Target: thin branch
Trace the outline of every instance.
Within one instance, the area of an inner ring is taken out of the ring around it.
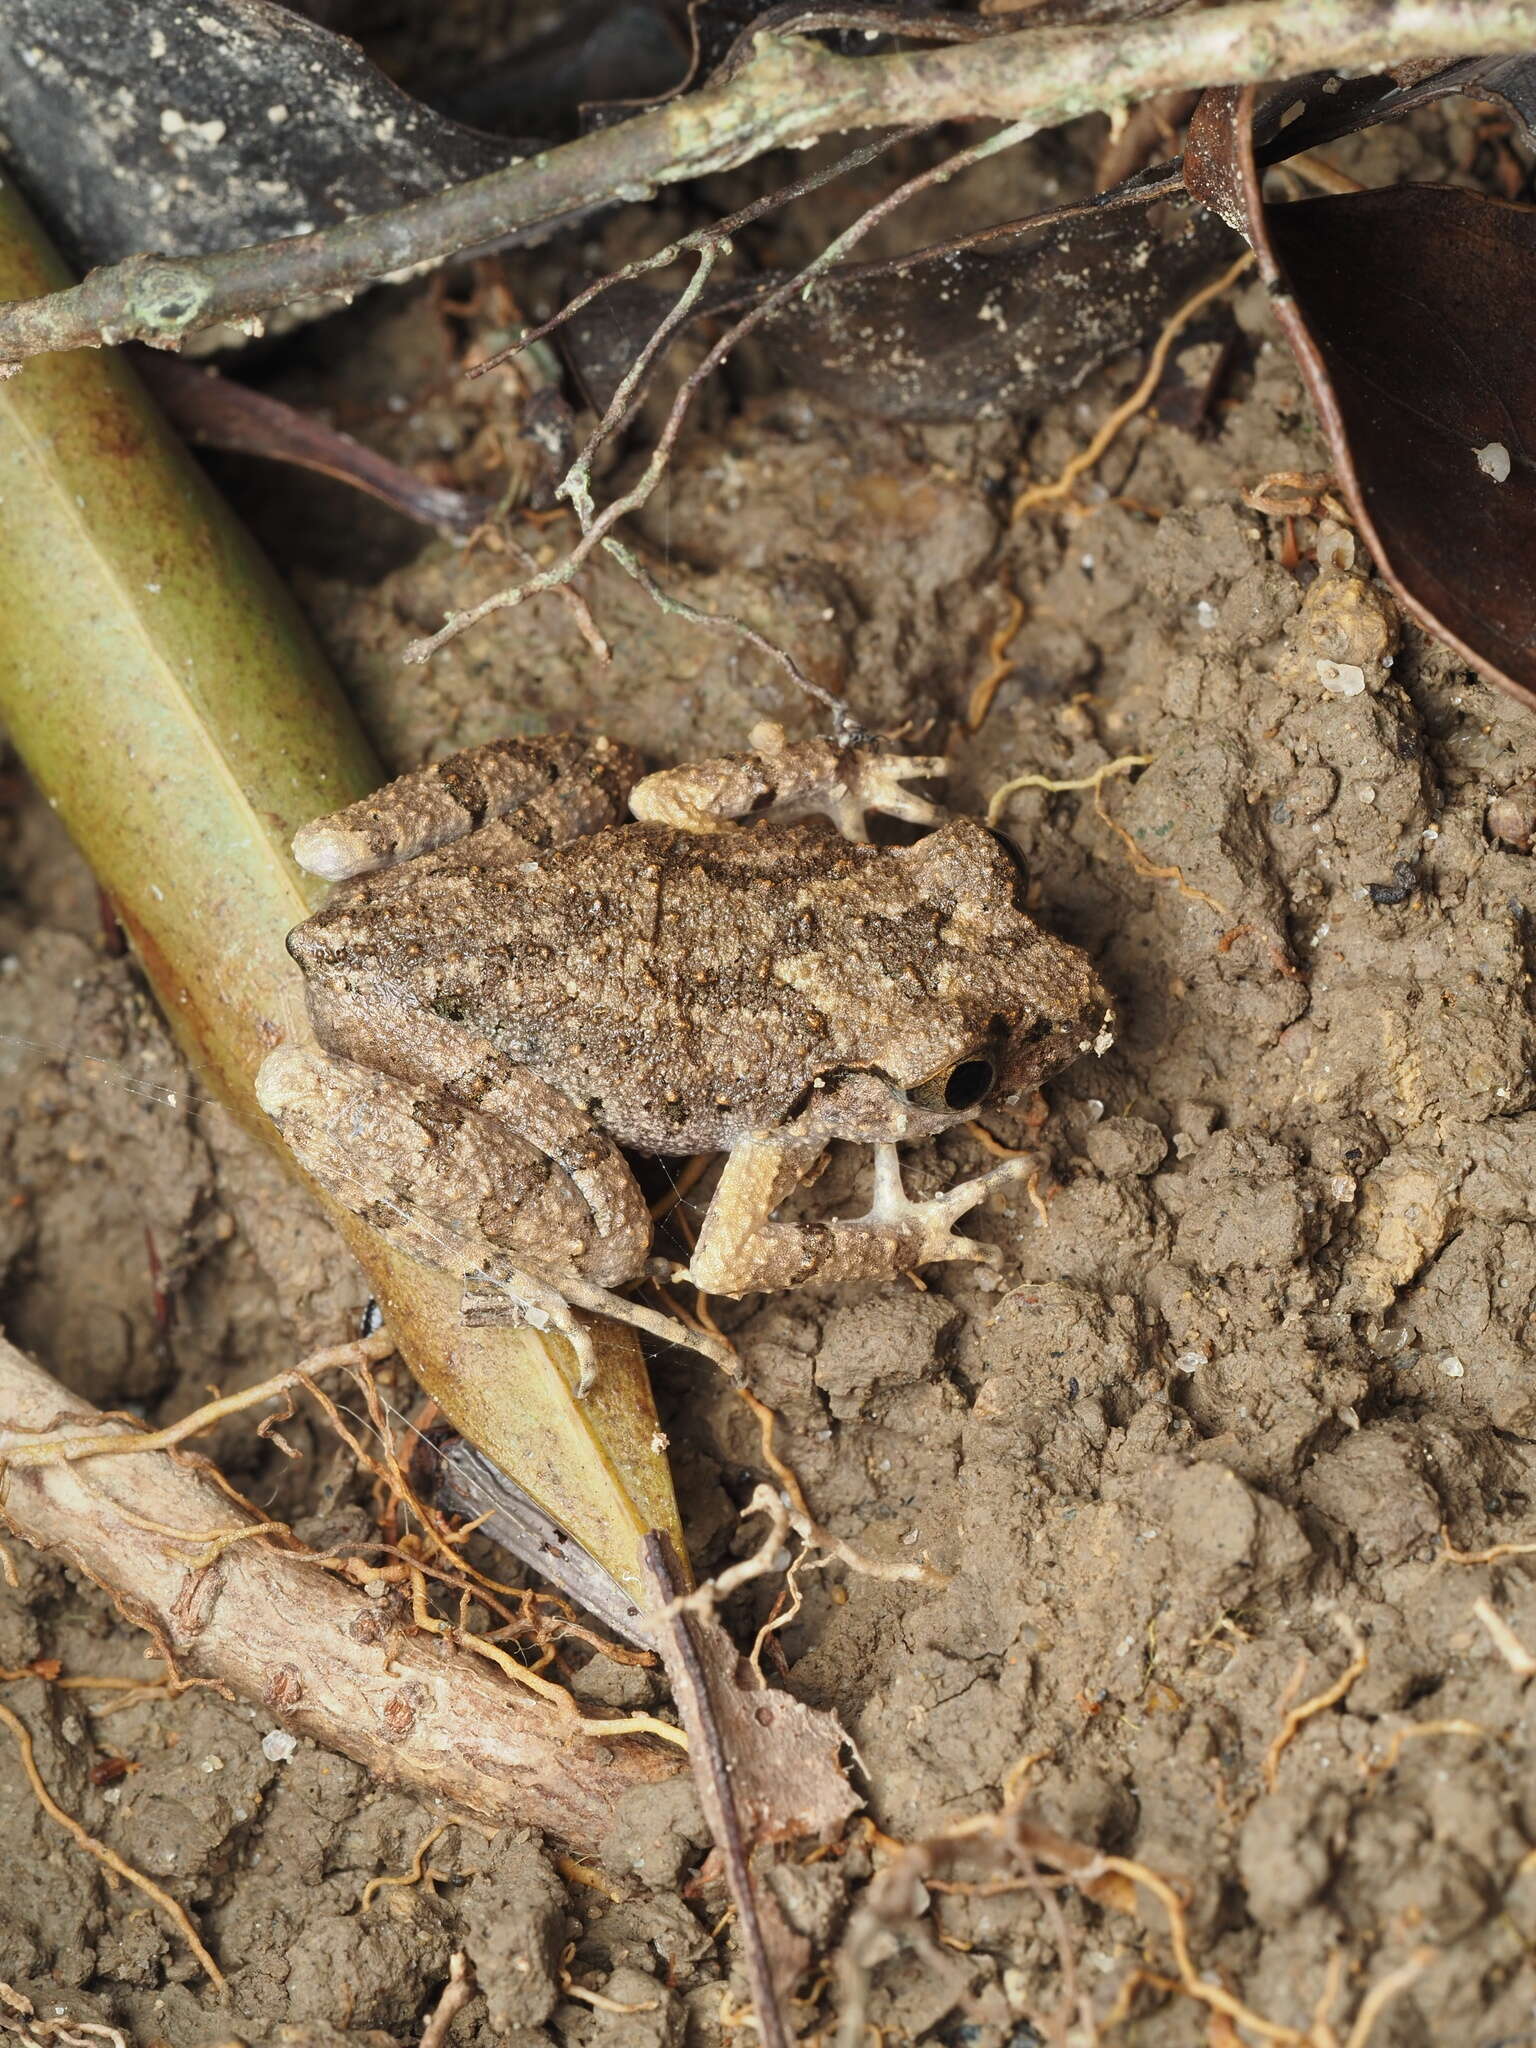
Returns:
[[[664,435],[638,483],[594,517],[587,482],[591,459],[628,407],[630,396],[653,358],[692,311],[720,255],[718,246],[700,249],[698,265],[690,281],[648,341],[616,391],[608,409],[556,492],[575,504],[583,536],[566,556],[521,584],[497,591],[464,611],[453,613],[434,635],[410,643],[405,659],[422,663],[458,633],[498,610],[510,608],[539,593],[566,585],[620,517],[644,504],[660,479],[671,446]]]
[[[630,548],[611,535],[619,518],[646,505],[665,474],[684,422],[701,387],[743,339],[795,296],[808,297],[817,283],[851,247],[906,200],[1019,143],[1033,128],[1014,123],[905,181],[868,208],[820,254],[769,291],[718,338],[681,385],[637,483],[598,512],[590,490],[590,463],[603,441],[623,422],[648,368],[672,333],[686,322],[720,250],[707,242],[699,251],[699,268],[619,385],[604,416],[556,491],[574,506],[583,536],[567,556],[533,579],[492,594],[467,611],[451,615],[438,632],[407,647],[406,660],[424,662],[448,640],[491,613],[516,606],[540,590],[565,585],[599,544],[664,610],[740,636],[777,663],[797,688],[829,709],[836,734],[851,742],[863,734],[843,699],[808,677],[787,651],[732,615],[705,612],[663,591]]]
[[[695,625],[724,632],[738,638],[780,667],[793,685],[829,710],[834,733],[847,744],[858,744],[872,736],[850,712],[844,699],[807,676],[788,651],[733,614],[707,611],[664,589],[628,546],[612,536],[603,542],[605,549],[664,613],[682,618]]]
[[[264,1539],[228,1545],[210,1566],[188,1560],[184,1542],[151,1529],[200,1532],[228,1518],[229,1504],[202,1461],[149,1448],[149,1432],[123,1431],[130,1457],[103,1454],[104,1418],[0,1339],[0,1526],[58,1557],[106,1591],[137,1626],[147,1629],[179,1682],[209,1684],[255,1702],[287,1728],[353,1757],[382,1779],[424,1792],[494,1824],[542,1827],[580,1853],[595,1853],[611,1828],[614,1804],[630,1789],[674,1775],[676,1756],[626,1732],[634,1717],[602,1724],[600,1741],[577,1740],[586,1725],[554,1699],[530,1697],[526,1672],[495,1671],[479,1642],[474,1656],[444,1639],[413,1633],[409,1608],[398,1599],[374,1600],[354,1584],[316,1566],[324,1561]],[[50,1444],[68,1452],[77,1443],[91,1444],[90,1455],[29,1462],[6,1454]]]
[[[972,43],[870,57],[842,57],[812,41],[759,34],[748,59],[727,79],[483,178],[316,234],[188,260],[146,255],[94,272],[81,285],[0,310],[0,364],[48,351],[132,340],[173,348],[188,335],[227,322],[250,322],[296,299],[344,292],[409,267],[434,263],[578,209],[649,198],[657,187],[738,166],[770,150],[804,145],[842,131],[987,118],[1035,130],[1172,89],[1255,81],[1323,69],[1363,74],[1416,58],[1515,53],[1530,47],[1529,0],[1241,0],[1236,4],[1108,29],[1026,29]]]
[[[741,1951],[762,2048],[791,2048],[793,2038],[775,1980],[750,1865],[748,1842],[738,1807],[731,1764],[712,1703],[707,1675],[686,1614],[681,1608],[679,1578],[663,1536],[653,1530],[644,1540],[643,1558],[648,1586],[657,1609],[655,1630],[679,1712],[688,1731],[695,1781],[724,1865],[728,1888],[737,1911]]]
[[[921,130],[911,129],[889,134],[842,157],[833,164],[756,199],[732,214],[672,241],[659,250],[606,273],[569,299],[559,311],[468,371],[470,378],[483,376],[551,334],[602,294],[619,283],[633,281],[648,273],[671,265],[686,253],[700,253],[710,247],[721,249],[740,229],[855,170],[866,167],[897,142],[908,139]]]
[[[116,1876],[127,1881],[155,1903],[177,1925],[204,1972],[221,1993],[227,1982],[182,1904],[87,1831],[82,1824],[58,1805],[45,1785],[37,1767],[32,1736],[25,1723],[7,1706],[0,1702],[0,1721],[14,1737],[33,1796],[47,1817],[72,1837],[78,1846]]]
[[[446,2041],[453,2021],[464,2006],[472,2001],[477,1989],[473,1970],[464,1951],[451,1955],[448,1981],[422,2033],[420,2048],[441,2048]]]

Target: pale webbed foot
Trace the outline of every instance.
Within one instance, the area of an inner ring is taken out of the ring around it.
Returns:
[[[944,808],[914,793],[906,785],[912,782],[945,777],[949,764],[941,757],[904,756],[861,747],[848,749],[844,757],[842,778],[848,789],[847,803],[858,822],[859,829],[851,832],[839,817],[837,822],[848,838],[866,839],[865,814],[871,812],[917,824],[936,825],[945,821]]]
[[[904,1189],[897,1146],[891,1142],[874,1145],[874,1183],[870,1209],[863,1217],[852,1219],[841,1227],[864,1230],[890,1239],[894,1247],[911,1251],[903,1263],[913,1265],[968,1259],[996,1266],[1002,1255],[997,1245],[955,1234],[954,1225],[998,1189],[1027,1178],[1032,1166],[1027,1158],[1011,1158],[937,1196],[911,1198]]]
[[[790,743],[779,725],[763,720],[748,735],[754,750],[646,776],[630,793],[630,808],[637,820],[699,832],[715,832],[742,818],[770,816],[783,821],[825,814],[849,840],[867,841],[867,813],[877,812],[917,824],[935,825],[944,819],[944,811],[906,786],[913,781],[944,777],[948,765],[941,757],[906,757],[866,743],[845,744],[828,737]]]
[[[811,1281],[830,1282],[890,1277],[926,1263],[970,1259],[996,1264],[1001,1255],[995,1246],[954,1234],[954,1224],[990,1194],[1027,1176],[1032,1166],[1027,1158],[1011,1159],[937,1197],[914,1199],[903,1189],[896,1145],[882,1142],[874,1146],[874,1186],[870,1209],[861,1217],[806,1223],[778,1219],[776,1211],[817,1156],[817,1149],[755,1141],[738,1144],[729,1155],[683,1277],[706,1293],[732,1296],[795,1287]]]

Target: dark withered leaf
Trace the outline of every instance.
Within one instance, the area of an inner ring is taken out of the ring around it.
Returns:
[[[1240,243],[1209,213],[1172,208],[1166,225],[1141,209],[1092,211],[1009,246],[961,249],[908,268],[873,267],[829,281],[804,305],[796,301],[769,322],[770,341],[781,365],[792,380],[868,412],[892,418],[944,420],[987,418],[1036,410],[1070,389],[1106,360],[1156,328]]]
[[[687,38],[675,0],[577,0],[559,10],[546,32],[513,52],[428,95],[443,112],[481,129],[560,139],[576,131],[594,107],[600,114],[609,103],[622,103],[625,114],[672,94],[689,63]]]
[[[999,244],[956,245],[892,261],[844,266],[831,272],[806,303],[793,298],[764,328],[775,362],[791,381],[875,416],[930,421],[977,419],[1026,412],[1049,402],[1158,324],[1241,244],[1210,212],[1172,207],[1157,221],[1144,206],[1101,204],[1029,234],[1014,234]],[[562,329],[561,347],[589,402],[601,411],[669,307],[675,295],[632,281],[604,293]],[[738,315],[786,277],[773,273],[703,294],[698,318]],[[1136,184],[1136,196],[1166,189],[1166,180]]]
[[[680,74],[660,93],[640,80],[623,99],[609,92],[584,108],[585,124],[593,129],[610,125],[730,74],[750,53],[753,37],[760,32],[823,34],[834,48],[868,52],[871,37],[888,35],[948,41],[980,39],[994,30],[969,14],[928,13],[914,6],[818,0],[687,0],[688,51]]]
[[[1282,89],[1261,106],[1254,120],[1258,160],[1266,165],[1455,95],[1500,102],[1520,126],[1528,141],[1536,142],[1536,55],[1467,58],[1448,65],[1418,67],[1411,76],[1347,80],[1321,73]],[[1304,111],[1281,128],[1280,117],[1298,103]]]
[[[1455,95],[1497,101],[1505,107],[1530,142],[1536,145],[1536,55],[1466,59],[1450,64],[1415,67],[1413,75],[1345,79],[1330,73],[1314,73],[1256,93],[1252,116],[1252,147],[1256,162],[1264,168]],[[1246,218],[1238,157],[1231,130],[1239,95],[1234,87],[1204,93],[1189,124],[1185,162],[1187,190],[1241,231]]]
[[[168,255],[193,255],[309,231],[498,169],[521,153],[516,144],[456,126],[394,87],[353,44],[269,0],[7,0],[0,8],[0,133],[11,169],[77,261],[103,264],[148,248]]]
[[[1496,685],[1536,707],[1536,438],[1536,341],[1519,313],[1536,289],[1536,211],[1450,186],[1410,185],[1287,203],[1265,203],[1253,148],[1252,92],[1208,94],[1191,132],[1188,183],[1227,204],[1236,196],[1277,316],[1300,366],[1330,443],[1341,487],[1379,567],[1407,609]]]
[[[644,1552],[651,1611],[646,1617],[647,1637],[659,1651],[688,1740],[691,1771],[736,1910],[743,1956],[763,2039],[791,2040],[781,2009],[810,1959],[810,1944],[787,1923],[767,1881],[777,1850],[809,1841],[829,1844],[862,1802],[850,1785],[842,1758],[849,1739],[834,1715],[772,1687],[739,1651],[711,1608],[679,1609],[679,1578],[673,1546],[651,1531]],[[777,2027],[769,2025],[775,2007],[781,2015]]]
[[[679,72],[660,93],[638,78],[627,94],[594,95],[583,109],[584,124],[591,129],[606,127],[702,86],[725,62],[735,47],[760,21],[783,12],[782,0],[688,0],[686,15],[687,48]]]

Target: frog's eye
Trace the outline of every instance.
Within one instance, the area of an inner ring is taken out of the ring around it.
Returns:
[[[992,1059],[984,1054],[976,1054],[934,1074],[907,1091],[909,1101],[918,1107],[963,1112],[976,1107],[984,1100],[994,1085],[996,1070]]]
[[[1021,903],[1030,880],[1028,863],[1023,852],[1013,840],[1003,833],[991,828],[987,828],[993,842],[1008,861],[1015,873],[1017,894]]]

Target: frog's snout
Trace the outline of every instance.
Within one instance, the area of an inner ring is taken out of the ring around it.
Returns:
[[[290,956],[302,967],[308,968],[323,956],[324,948],[315,927],[316,921],[311,918],[292,928],[286,936],[285,947]]]
[[[256,1101],[265,1114],[281,1127],[285,1113],[297,1102],[307,1101],[313,1093],[315,1072],[319,1063],[315,1054],[300,1046],[284,1044],[268,1054],[255,1076],[254,1089]]]

